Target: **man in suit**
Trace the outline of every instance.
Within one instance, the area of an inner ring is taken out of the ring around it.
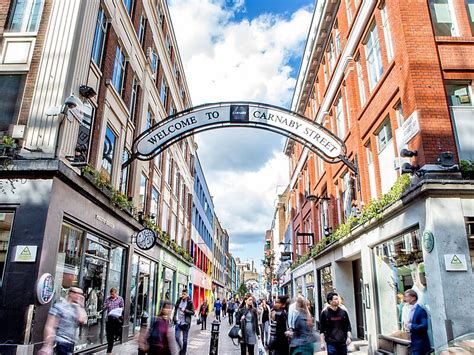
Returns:
[[[404,301],[409,304],[411,308],[409,316],[409,321],[405,329],[410,332],[411,343],[410,348],[411,355],[425,355],[431,353],[431,347],[428,335],[428,316],[426,310],[417,303],[418,299],[418,295],[412,288],[404,292]]]

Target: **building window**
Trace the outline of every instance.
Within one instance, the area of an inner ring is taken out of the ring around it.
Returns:
[[[452,5],[450,0],[429,0],[430,6],[431,17],[436,37],[437,36],[456,36],[457,34],[454,18],[452,16]]]
[[[112,83],[118,94],[120,95],[122,94],[123,82],[125,72],[126,62],[124,54],[119,46],[117,46],[112,77]]]
[[[388,144],[391,141],[392,137],[392,132],[391,123],[389,118],[387,118],[383,124],[381,126],[376,135],[377,136],[378,152],[381,152]]]
[[[137,107],[138,95],[139,86],[137,78],[133,78],[131,94],[129,107],[130,121],[136,124]]]
[[[332,39],[331,39],[328,46],[328,53],[329,65],[331,71],[334,68],[336,60],[336,57],[334,44]]]
[[[14,74],[0,74],[0,90],[2,98],[0,101],[0,130],[8,130],[10,124],[16,124],[21,105],[24,88],[26,79],[26,75]]]
[[[337,22],[336,21],[335,28],[335,33],[334,37],[335,41],[335,54],[336,58],[338,57],[341,52],[341,42],[340,31],[339,31]]]
[[[128,191],[129,174],[130,170],[130,165],[126,165],[128,166],[124,168],[123,167],[121,171],[120,184],[120,190],[123,194],[127,195]],[[122,164],[126,162],[130,157],[130,153],[126,150],[124,150],[122,156]]]
[[[166,107],[168,92],[168,84],[166,79],[163,75],[160,91],[160,98],[163,105],[164,106]]]
[[[13,32],[37,32],[40,22],[41,14],[43,7],[44,0],[13,0],[11,8],[9,22],[7,27],[8,31]]]
[[[0,211],[0,286],[2,285],[4,276],[4,272],[7,261],[9,246],[14,215],[14,212],[4,211]]]
[[[366,57],[368,71],[369,77],[369,85],[370,91],[372,91],[380,79],[383,73],[383,69],[382,65],[380,44],[376,25],[374,21],[365,41]]]
[[[465,0],[465,2],[467,13],[469,20],[471,31],[471,33],[474,37],[474,0]]]
[[[69,287],[77,287],[83,290],[85,298],[85,310],[87,314],[87,323],[81,326],[81,332],[76,332],[75,351],[93,347],[104,343],[102,306],[104,298],[112,287],[117,289],[119,295],[124,293],[123,288],[125,252],[123,248],[103,238],[93,234],[81,228],[68,223],[63,223],[60,238],[57,257],[55,279],[55,302],[66,298]]]
[[[378,310],[381,334],[405,339],[409,338],[409,334],[404,334],[410,319],[410,309],[409,305],[403,302],[403,293],[409,289],[413,289],[418,294],[418,299],[417,303],[424,308],[429,310],[429,306],[426,303],[427,284],[425,274],[425,269],[419,231],[412,231],[406,233],[375,247],[374,250],[376,277],[376,285],[380,301],[378,305]]]
[[[466,217],[466,228],[468,241],[469,251],[471,261],[471,265],[473,272],[474,270],[474,217]]]
[[[176,172],[175,173],[174,190],[175,195],[178,199],[178,203],[179,201],[180,183],[180,173],[178,171],[177,165],[175,168]]]
[[[158,222],[158,208],[159,204],[160,194],[158,191],[158,189],[153,186],[152,188],[151,195],[151,200],[150,213],[153,217],[154,214],[154,221],[156,225]]]
[[[145,41],[145,37],[147,21],[143,14],[140,17],[139,23],[138,34],[137,32],[139,42],[142,48],[144,48]]]
[[[158,69],[158,65],[159,59],[158,61],[158,56],[157,52],[155,48],[149,48],[150,52],[149,51],[150,61],[150,66],[152,73],[153,79],[157,80],[155,79],[158,77],[157,73]]]
[[[97,19],[96,27],[95,31],[91,57],[100,69],[101,65],[103,56],[104,46],[107,30],[107,19],[105,15],[104,10],[100,7]]]
[[[398,127],[401,127],[405,121],[405,119],[403,111],[403,107],[401,101],[399,101],[394,107],[397,119]]]
[[[168,231],[169,210],[169,206],[165,203],[163,203],[162,208],[162,220],[161,227],[162,231]]]
[[[470,85],[467,83],[450,83],[446,85],[446,89],[448,100],[450,106],[472,106],[471,94]]]
[[[173,102],[170,104],[169,111],[169,116],[171,116],[175,114],[176,112],[176,108]]]
[[[387,53],[388,62],[392,61],[394,55],[393,50],[393,44],[392,39],[389,22],[386,5],[385,4],[381,10],[382,22],[382,23],[384,34]]]
[[[319,295],[320,293],[319,302],[319,308],[321,311],[326,303],[326,297],[328,293],[334,291],[332,275],[331,270],[331,266],[329,265],[322,268],[317,271],[318,282],[319,286]]]
[[[339,138],[344,139],[346,135],[345,119],[343,110],[342,97],[340,94],[339,96],[336,103],[336,117],[337,135]]]
[[[347,15],[347,19],[349,25],[352,21],[352,11],[351,7],[350,0],[345,0],[346,9]]]
[[[356,65],[358,81],[359,91],[359,95],[361,106],[362,107],[363,107],[366,101],[365,85],[363,76],[361,60],[360,59],[360,55],[358,55],[356,59]]]
[[[171,184],[172,170],[172,161],[170,153],[168,152],[166,156],[166,169],[165,173],[166,175],[165,182],[169,185]]]
[[[141,175],[140,184],[139,195],[140,207],[140,211],[142,211],[144,212],[146,208],[147,192],[148,178],[143,174]]]
[[[124,5],[127,11],[130,16],[131,17],[133,9],[134,4],[134,0],[123,0]]]
[[[145,129],[148,129],[152,127],[154,123],[154,116],[152,112],[149,107],[146,116],[146,122]]]
[[[116,140],[116,136],[112,130],[109,126],[107,126],[104,140],[101,169],[107,174],[110,181],[112,176],[114,163],[114,159]]]
[[[165,46],[167,50],[168,54],[170,57],[171,59],[172,53],[172,46],[170,38],[168,34],[167,33],[165,40]]]
[[[377,197],[376,183],[376,179],[374,161],[371,144],[370,140],[366,146],[366,151],[368,167],[371,198],[374,199]]]

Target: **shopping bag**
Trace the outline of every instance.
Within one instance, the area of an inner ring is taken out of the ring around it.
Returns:
[[[258,355],[265,355],[266,353],[265,348],[261,339],[259,339],[258,342]]]
[[[200,316],[199,316],[197,320],[197,325],[200,325],[202,322],[202,320]]]

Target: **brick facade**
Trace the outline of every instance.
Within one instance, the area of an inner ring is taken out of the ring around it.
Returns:
[[[471,80],[474,63],[474,44],[464,1],[455,0],[453,5],[455,9],[460,37],[434,37],[429,6],[425,0],[395,0],[378,3],[369,17],[357,49],[346,68],[342,82],[334,99],[329,114],[325,115],[322,124],[337,135],[335,102],[341,94],[345,122],[347,155],[351,161],[357,156],[359,171],[358,179],[352,174],[352,184],[356,192],[353,203],[359,210],[372,199],[368,163],[368,148],[372,152],[375,175],[375,189],[379,197],[382,193],[382,180],[387,172],[382,170],[378,155],[377,135],[382,124],[388,119],[392,127],[393,157],[399,157],[395,132],[400,127],[395,106],[401,104],[404,120],[417,110],[420,131],[408,144],[408,149],[417,151],[418,155],[410,160],[413,165],[435,164],[439,153],[446,151],[457,152],[445,88],[445,79]],[[341,163],[332,165],[325,163],[322,175],[317,172],[317,158],[310,152],[301,172],[295,169],[302,156],[303,149],[299,143],[290,143],[291,175],[296,184],[290,187],[293,212],[293,235],[302,231],[304,222],[310,218],[317,241],[322,235],[320,216],[322,202],[305,201],[305,169],[308,169],[310,190],[308,194],[329,197],[329,226],[335,227],[344,220],[342,201],[343,175],[350,170]],[[336,64],[330,68],[329,47],[325,47],[323,58],[317,68],[316,77],[307,99],[303,114],[312,119],[317,116],[338,62],[354,27],[355,17],[360,15],[360,9],[355,9],[355,2],[351,1],[341,1],[336,15],[327,31],[335,42],[336,30],[335,23],[340,33],[341,52],[336,56]],[[366,39],[374,21],[379,41],[383,73],[374,88],[369,92],[369,77]],[[381,11],[384,6],[387,13],[394,57],[389,61]],[[360,91],[357,61],[362,69],[361,74],[364,84],[364,94]],[[346,6],[347,2],[351,5],[352,21],[349,21]],[[365,102],[361,104],[361,96],[365,96]],[[294,106],[299,107],[299,100]]]

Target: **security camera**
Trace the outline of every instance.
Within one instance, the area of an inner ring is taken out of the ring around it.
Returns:
[[[64,104],[66,106],[70,109],[72,109],[82,104],[79,99],[75,96],[73,95],[71,95],[65,99]]]
[[[404,148],[405,149],[401,149],[400,154],[401,157],[410,157],[417,156],[417,152],[416,150],[414,151],[409,150]]]

